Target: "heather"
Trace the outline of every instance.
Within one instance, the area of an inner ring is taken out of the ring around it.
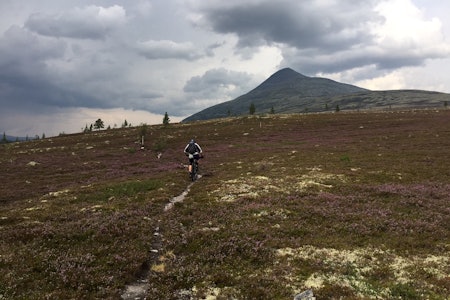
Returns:
[[[311,288],[318,299],[446,299],[450,289],[450,167],[447,156],[450,143],[449,110],[419,110],[409,111],[367,112],[254,116],[148,127],[145,150],[139,150],[139,128],[118,129],[71,135],[1,146],[0,243],[0,298],[31,299],[101,298],[120,299],[127,285],[142,279],[147,282],[146,298],[152,299],[293,299],[295,294]],[[188,178],[182,149],[191,137],[195,137],[205,151],[205,158],[200,161],[200,179],[192,185]],[[190,186],[183,200],[166,209],[166,204]]]

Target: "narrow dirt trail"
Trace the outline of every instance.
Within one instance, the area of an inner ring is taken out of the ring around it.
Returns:
[[[162,241],[160,233],[160,227],[158,226],[154,229],[152,245],[149,251],[150,255],[147,261],[142,264],[138,280],[126,286],[121,296],[121,299],[126,300],[145,300],[147,296],[147,291],[149,287],[147,276],[152,262],[158,261],[159,253],[162,248]],[[170,199],[169,202],[165,205],[163,213],[168,211],[174,207],[175,203],[183,202],[186,197],[189,193],[191,188],[195,182],[191,182],[181,194]],[[198,179],[200,179],[202,175],[198,175]]]

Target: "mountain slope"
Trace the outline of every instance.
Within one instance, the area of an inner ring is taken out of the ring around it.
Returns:
[[[403,107],[407,108],[418,107],[439,107],[450,101],[450,94],[436,92],[415,90],[373,91],[323,78],[305,76],[289,68],[285,68],[275,73],[253,90],[235,99],[212,106],[190,116],[182,121],[204,120],[232,116],[245,115],[249,113],[249,108],[252,102],[255,106],[256,114],[268,113],[273,109],[275,113],[319,112],[336,109],[339,105],[340,109],[362,109]]]
[[[229,115],[243,115],[248,113],[249,104],[253,103],[256,106],[257,112],[267,112],[272,108],[281,113],[290,111],[292,107],[302,107],[303,103],[309,99],[314,98],[329,97],[369,91],[368,90],[347,84],[340,83],[329,79],[308,77],[301,74],[289,68],[285,68],[275,73],[257,87],[248,93],[230,101],[215,105],[197,113],[182,121],[189,121],[225,117]]]

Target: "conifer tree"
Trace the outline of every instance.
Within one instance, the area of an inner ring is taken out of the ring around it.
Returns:
[[[168,125],[170,121],[170,119],[167,112],[166,111],[163,119],[163,125]]]
[[[255,106],[254,103],[251,103],[249,108],[249,112],[251,116],[252,115],[254,114],[256,109],[255,110]]]
[[[100,129],[104,128],[104,122],[100,119],[99,119],[95,122],[94,126],[94,129],[100,130]]]
[[[338,104],[336,106],[336,110],[334,111],[339,112],[340,110],[340,108]]]

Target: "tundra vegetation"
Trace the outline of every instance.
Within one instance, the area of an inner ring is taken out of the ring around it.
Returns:
[[[82,133],[0,146],[0,299],[120,299],[128,284],[146,279],[146,299],[293,299],[294,295],[310,288],[318,299],[446,299],[450,293],[450,139],[450,110],[439,110],[355,112],[254,116],[175,124],[146,126],[146,148],[140,151],[141,128],[135,127]],[[171,209],[164,209],[171,199],[183,193],[189,184],[183,148],[191,137],[195,137],[204,149],[205,157],[200,163],[201,178],[191,186],[184,200],[176,202]]]

